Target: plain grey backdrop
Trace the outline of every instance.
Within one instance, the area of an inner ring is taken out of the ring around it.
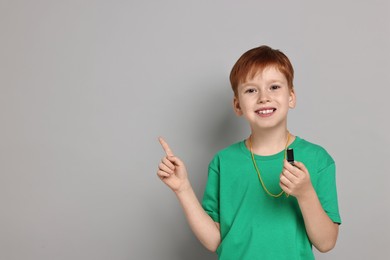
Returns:
[[[390,240],[389,173],[389,156],[390,18],[390,1],[173,1],[98,1],[0,0],[0,260],[27,260],[144,259],[148,260],[217,259],[216,255],[205,250],[190,231],[176,197],[156,176],[157,166],[163,154],[156,137],[164,136],[176,154],[186,162],[192,183],[200,200],[203,196],[208,163],[215,152],[232,143],[246,138],[249,132],[244,120],[235,117],[231,106],[232,96],[228,78],[231,67],[244,51],[263,44],[282,50],[290,57],[296,72],[297,107],[290,113],[289,128],[292,133],[325,147],[336,160],[340,210],[343,221],[336,249],[326,254],[316,253],[318,259],[389,259],[388,244]]]

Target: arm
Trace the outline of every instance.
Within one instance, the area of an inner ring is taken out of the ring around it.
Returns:
[[[290,194],[296,197],[302,213],[307,233],[310,240],[315,247],[321,252],[327,252],[334,248],[338,235],[338,224],[333,222],[326,213],[323,208],[314,189],[310,180],[310,176],[304,164],[299,162],[294,162],[295,167],[285,161],[283,171],[280,178],[280,184],[283,190],[288,194]]]
[[[162,181],[175,193],[182,207],[188,222],[191,229],[202,244],[209,250],[215,252],[220,243],[221,239],[219,227],[219,223],[214,222],[210,216],[205,212],[196,196],[194,191],[189,181],[187,171],[183,162],[179,158],[174,156],[173,153],[166,142],[161,137],[159,140],[166,154],[159,165],[159,168],[157,174]]]
[[[339,225],[331,220],[322,207],[319,200],[314,188],[312,188],[303,195],[299,197],[298,202],[304,219],[306,230],[310,240],[317,249],[321,252],[325,252],[329,251],[334,248],[338,235]]]
[[[221,240],[219,225],[219,223],[214,222],[208,214],[204,210],[196,197],[196,196],[191,186],[188,189],[175,193],[178,198],[184,211],[185,215],[192,230],[201,243],[210,251],[215,252],[219,245]]]

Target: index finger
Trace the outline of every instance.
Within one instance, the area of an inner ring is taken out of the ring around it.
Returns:
[[[167,156],[174,156],[174,155],[167,142],[161,137],[159,137],[159,141]]]

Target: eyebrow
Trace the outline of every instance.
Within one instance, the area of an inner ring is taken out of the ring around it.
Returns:
[[[256,86],[258,85],[254,82],[246,82],[242,84],[239,85],[242,87],[252,86]],[[272,79],[267,82],[268,84],[268,82],[271,83],[279,83],[283,84],[283,81],[275,79]],[[288,84],[287,82],[284,83]]]

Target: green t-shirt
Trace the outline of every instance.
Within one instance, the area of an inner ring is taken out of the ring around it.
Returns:
[[[311,244],[307,236],[302,215],[296,197],[283,195],[278,198],[270,197],[262,188],[252,161],[251,154],[243,140],[218,152],[210,163],[207,183],[202,204],[205,210],[215,222],[219,222],[222,241],[217,251],[220,260],[254,260],[258,259],[265,260],[301,260],[314,259]],[[335,174],[335,163],[331,156],[321,147],[298,137],[294,141],[289,147],[294,149],[295,160],[304,163],[310,174],[312,183],[316,191],[323,208],[333,222],[341,223],[338,208]],[[264,182],[269,191],[275,194],[280,193],[279,179],[283,166],[284,151],[268,156],[254,156]]]

